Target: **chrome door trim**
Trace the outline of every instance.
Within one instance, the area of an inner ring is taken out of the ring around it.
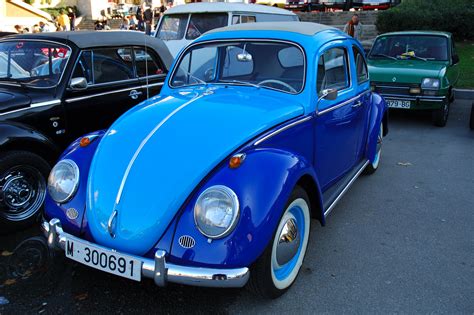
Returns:
[[[4,113],[0,113],[0,117],[3,116],[15,113],[29,110],[35,108],[43,107],[48,106],[54,106],[59,105],[61,104],[61,100],[51,100],[53,101],[48,101],[36,103],[32,103],[29,107],[22,108],[10,111]]]
[[[140,86],[136,86],[122,89],[109,91],[90,95],[73,98],[66,99],[65,102],[67,103],[71,103],[88,99],[98,97],[107,95],[120,93],[135,90],[140,89],[143,87],[139,85]]]
[[[348,104],[357,100],[361,97],[371,92],[372,91],[368,90],[364,92],[363,92],[352,98],[332,107],[326,109],[322,111],[318,111],[315,113],[319,116],[320,116],[327,113],[342,107]]]
[[[363,171],[369,163],[369,160],[367,160],[363,165],[357,172],[354,176],[349,182],[346,186],[331,204],[328,208],[324,213],[324,217],[326,218],[331,212],[342,197],[348,190],[350,187],[355,181]]]
[[[256,141],[253,145],[256,146],[269,139],[281,133],[282,132],[287,130],[293,127],[309,120],[313,117],[309,116],[308,116],[301,119],[282,127],[274,131],[260,139]]]

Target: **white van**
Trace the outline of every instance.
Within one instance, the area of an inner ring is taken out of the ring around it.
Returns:
[[[274,7],[253,4],[231,3],[206,3],[202,2],[176,6],[167,10],[158,23],[157,30],[155,36],[161,39],[165,42],[173,56],[176,57],[180,50],[195,39],[209,30],[234,24],[256,22],[283,21],[298,21],[299,17],[292,12]]]

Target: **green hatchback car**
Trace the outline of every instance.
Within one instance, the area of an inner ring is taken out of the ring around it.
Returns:
[[[368,64],[372,90],[383,96],[390,108],[397,108],[415,110],[432,110],[433,124],[441,127],[445,126],[448,119],[450,105],[454,100],[454,93],[453,89],[459,78],[459,71],[458,67],[459,59],[455,49],[454,41],[450,33],[429,31],[408,31],[383,34],[377,37],[368,55]]]

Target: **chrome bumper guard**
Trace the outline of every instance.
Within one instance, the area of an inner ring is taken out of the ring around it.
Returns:
[[[165,286],[167,282],[196,286],[208,287],[231,288],[239,288],[244,286],[247,282],[249,278],[249,268],[220,269],[183,266],[167,263],[165,257],[167,252],[163,250],[157,250],[153,259],[146,258],[135,256],[134,257],[142,262],[141,272],[143,277],[153,279],[156,285],[161,286]],[[42,230],[47,238],[48,246],[53,249],[65,250],[66,240],[68,234],[64,232],[58,219],[52,219],[50,222],[43,221],[42,226]]]
[[[402,100],[413,101],[434,102],[444,102],[448,99],[447,98],[446,96],[436,96],[416,95],[411,96],[388,94],[380,93],[381,96],[386,99],[393,100]]]

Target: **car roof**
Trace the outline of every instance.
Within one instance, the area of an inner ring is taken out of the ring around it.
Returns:
[[[268,14],[291,15],[297,15],[292,12],[282,9],[270,6],[261,5],[255,4],[231,3],[216,2],[210,3],[200,2],[202,3],[192,3],[183,5],[179,5],[171,8],[166,11],[165,15],[171,14],[198,13],[231,12],[240,12],[259,13]]]
[[[277,22],[279,23],[271,22],[247,23],[237,24],[231,26],[214,29],[206,33],[207,34],[215,33],[219,32],[236,31],[281,31],[297,33],[311,36],[323,31],[330,30],[334,31],[339,29],[334,27],[316,23],[307,22],[287,21],[289,22],[283,22]]]
[[[411,31],[404,31],[385,33],[378,36],[387,36],[406,35],[431,35],[438,36],[451,37],[452,34],[448,32],[423,30],[415,30]]]
[[[173,58],[166,45],[162,40],[134,31],[78,31],[74,32],[50,32],[31,34],[19,34],[7,36],[1,39],[0,41],[12,40],[12,39],[35,40],[39,40],[56,41],[65,44],[72,43],[81,49],[85,49],[118,46],[145,46],[150,47],[158,53],[168,69],[171,65]]]

